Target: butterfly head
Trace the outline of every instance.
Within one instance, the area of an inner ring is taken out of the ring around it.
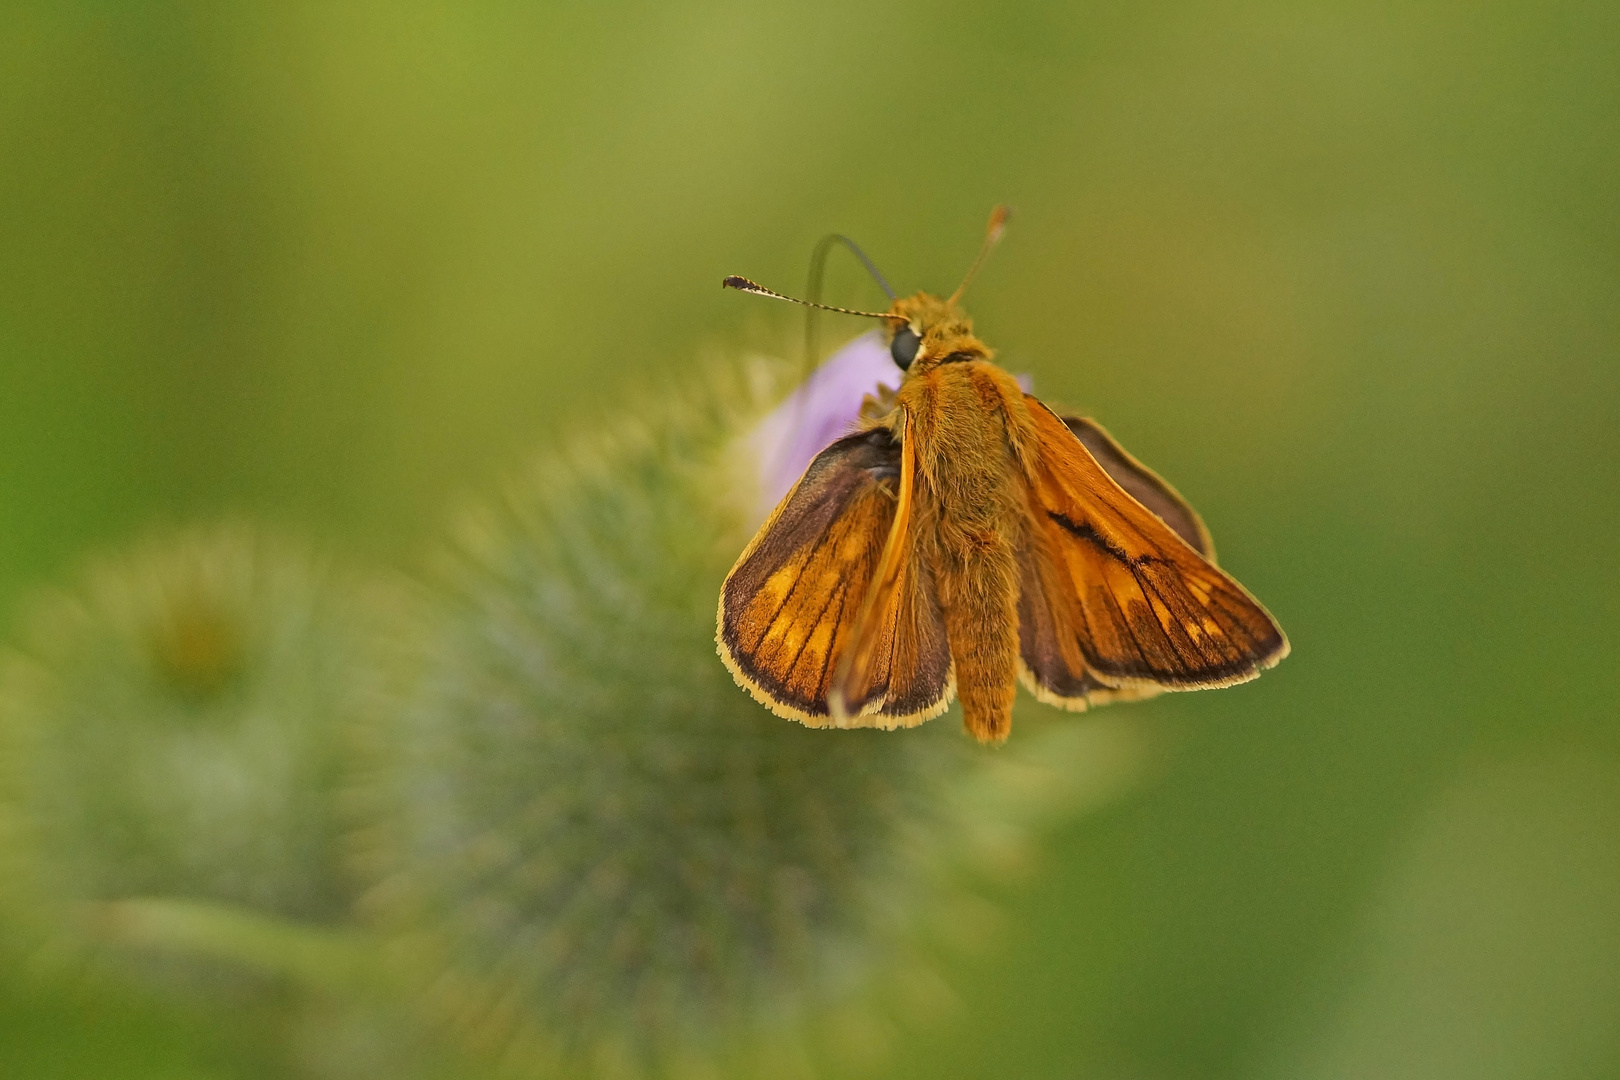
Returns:
[[[920,292],[912,296],[897,299],[892,306],[889,327],[891,358],[910,378],[925,372],[942,363],[990,359],[994,352],[974,335],[971,320],[952,299],[944,299],[925,292]]]
[[[1000,239],[1009,216],[1008,208],[998,205],[991,214],[980,250],[958,288],[945,299],[924,292],[894,300],[889,313],[890,352],[895,362],[910,378],[942,363],[991,359],[993,352],[973,335],[972,322],[958,306],[962,297],[988,254]]]
[[[859,248],[841,234],[832,234],[818,246],[811,277],[811,296],[818,295],[821,261],[833,241],[842,241],[856,254],[893,301],[888,312],[864,311],[822,304],[817,300],[800,300],[766,288],[742,276],[725,277],[722,286],[822,310],[886,320],[891,356],[909,379],[943,363],[991,359],[994,352],[972,334],[972,323],[959,306],[960,300],[985,259],[1003,233],[1010,211],[1002,205],[992,211],[982,246],[959,287],[946,299],[921,291],[909,297],[895,298],[892,290]],[[814,336],[807,327],[807,356],[815,356]]]

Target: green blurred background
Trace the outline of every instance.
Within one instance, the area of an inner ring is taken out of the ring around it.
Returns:
[[[796,292],[813,242],[829,228],[855,235],[900,289],[952,287],[995,201],[1017,208],[1012,230],[970,297],[980,332],[1047,397],[1095,415],[1203,510],[1227,564],[1291,633],[1294,655],[1256,685],[1132,707],[1170,740],[1165,766],[1136,796],[1057,835],[1033,880],[1006,892],[1007,920],[993,944],[949,971],[966,1014],[907,1041],[887,1071],[898,1077],[1620,1077],[1620,748],[1613,701],[1620,648],[1620,8],[1610,2],[1051,4],[113,4],[7,3],[0,33],[0,610],[151,523],[242,513],[407,567],[438,533],[446,508],[561,432],[590,427],[707,353],[794,339],[793,313],[718,289],[727,272]],[[159,1005],[37,991],[0,976],[0,1076],[241,1077],[218,1027]],[[838,262],[830,296],[869,306],[877,292]]]

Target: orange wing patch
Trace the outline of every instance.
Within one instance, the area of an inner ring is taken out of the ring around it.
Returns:
[[[1216,562],[1213,541],[1201,518],[1171,485],[1125,450],[1099,423],[1089,418],[1062,416],[1062,421],[1076,436],[1095,460],[1126,493],[1165,522],[1179,536],[1210,562]]]
[[[1288,641],[1269,613],[1239,585],[1115,481],[1069,427],[1034,397],[1026,397],[1039,437],[1038,464],[1030,491],[1031,533],[1023,559],[1023,594],[1020,601],[1021,675],[1039,699],[1070,708],[1153,695],[1161,690],[1185,690],[1224,686],[1251,679],[1287,655]],[[1185,506],[1170,488],[1125,455],[1125,460],[1155,482],[1174,506]],[[1182,526],[1199,538],[1202,522]]]
[[[776,714],[815,726],[909,726],[940,714],[948,706],[954,688],[941,615],[930,584],[908,554],[912,456],[884,428],[836,441],[818,456],[739,559],[721,589],[717,639],[720,655],[739,683]]]

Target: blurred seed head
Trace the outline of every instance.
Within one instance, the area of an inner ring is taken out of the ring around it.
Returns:
[[[339,873],[334,798],[342,765],[344,726],[366,633],[359,592],[322,558],[242,525],[161,533],[91,564],[73,587],[38,600],[23,621],[16,646],[0,662],[0,728],[7,749],[3,812],[14,879],[9,890],[18,912],[70,938],[89,910],[105,913],[129,898],[173,897],[237,905],[292,919],[327,921],[342,917],[348,901]]]
[[[399,696],[380,710],[359,850],[373,887],[369,908],[422,978],[435,1007],[472,1041],[524,1071],[572,1076],[707,1075],[725,1065],[775,1076],[818,1024],[844,1043],[875,1040],[887,1008],[873,987],[909,987],[915,999],[940,997],[916,946],[933,918],[973,907],[953,869],[975,851],[1015,849],[1033,815],[1027,796],[1081,753],[1077,742],[1031,740],[994,762],[946,721],[905,732],[817,731],[773,717],[737,688],[714,652],[714,610],[721,581],[752,529],[762,463],[742,437],[779,397],[784,366],[760,362],[744,369],[722,368],[544,456],[490,505],[464,516],[437,582],[420,639],[401,654]],[[1103,750],[1097,792],[1131,771],[1134,754]]]

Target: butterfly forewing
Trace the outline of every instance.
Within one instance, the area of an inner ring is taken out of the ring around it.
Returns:
[[[1124,491],[1170,526],[1173,531],[1208,560],[1216,561],[1213,541],[1201,518],[1173,487],[1121,447],[1101,425],[1089,418],[1062,416],[1062,421],[1076,436],[1095,460]]]
[[[1031,534],[1025,543],[1020,638],[1024,675],[1041,698],[1071,707],[1168,690],[1223,686],[1248,680],[1286,655],[1287,640],[1265,609],[1173,528],[1114,480],[1066,423],[1031,396],[1027,400],[1038,434],[1037,463],[1030,490]],[[1170,512],[1185,505],[1164,482],[1124,455],[1134,474],[1163,498]],[[1187,507],[1183,528],[1204,539],[1202,525]]]
[[[901,435],[899,472],[892,525],[847,646],[840,656],[828,700],[835,723],[849,724],[865,710],[876,709],[883,726],[908,726],[933,717],[948,704],[951,688],[937,681],[941,670],[948,672],[950,661],[941,617],[926,570],[915,558],[912,519],[915,471],[915,444],[906,438],[906,416],[902,409],[898,426]]]
[[[840,439],[821,453],[746,549],[721,589],[718,638],[721,655],[739,682],[776,713],[819,727],[835,722],[831,693],[836,681],[844,715],[835,721],[853,726],[903,726],[939,714],[950,700],[950,658],[936,601],[914,562],[890,544],[892,537],[909,544],[908,504],[900,498],[903,456],[900,443],[882,428]]]

